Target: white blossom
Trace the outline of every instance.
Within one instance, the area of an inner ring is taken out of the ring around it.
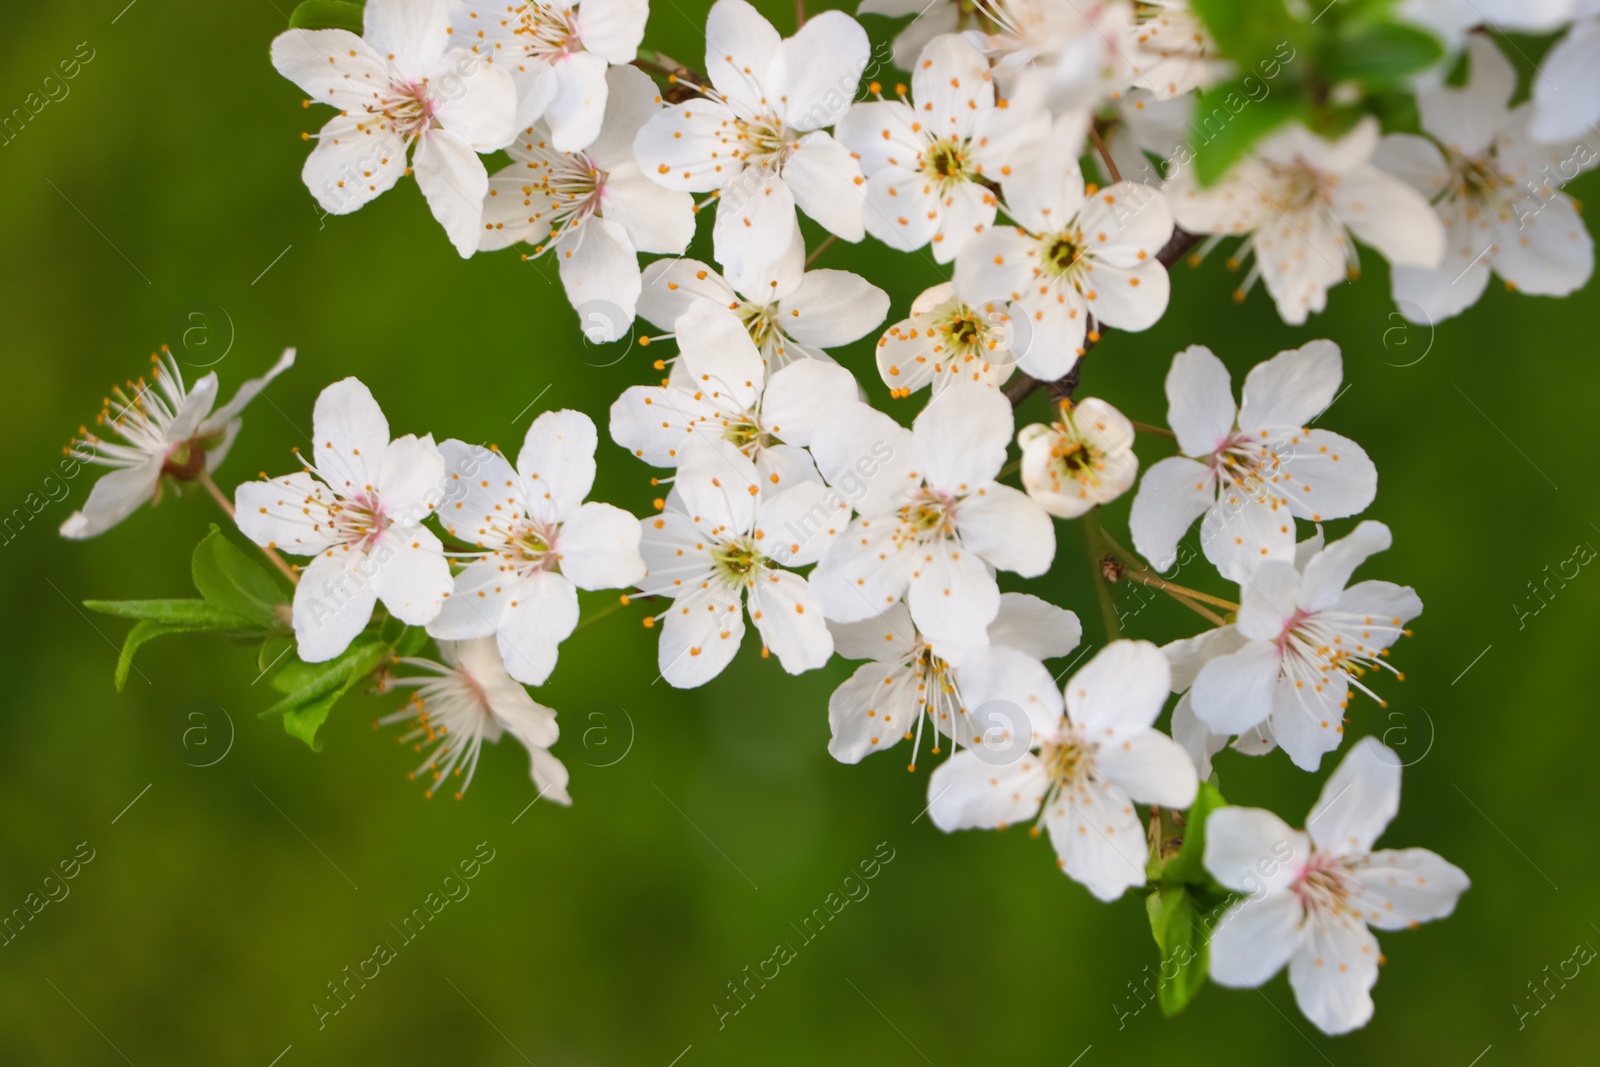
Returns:
[[[928,385],[935,397],[953,382],[970,381],[998,388],[1012,376],[1019,354],[1012,349],[1021,333],[1031,333],[1025,322],[1019,329],[1009,314],[1009,304],[974,307],[956,295],[953,283],[944,282],[924,291],[911,303],[910,316],[890,327],[878,341],[877,364],[881,378],[895,397],[903,398]]]
[[[772,264],[787,251],[794,234],[796,206],[836,236],[858,242],[864,234],[860,168],[847,149],[826,132],[850,104],[871,51],[865,34],[853,18],[831,10],[814,16],[792,37],[785,40],[747,0],[716,0],[707,20],[706,71],[712,86],[701,87],[705,97],[672,106],[650,120],[637,136],[634,150],[645,173],[672,190],[719,193],[714,235],[714,256],[734,277]]]
[[[1403,678],[1388,662],[1388,647],[1406,633],[1406,624],[1423,610],[1415,590],[1376,579],[1348,585],[1352,573],[1367,557],[1390,546],[1391,534],[1384,524],[1365,520],[1353,533],[1315,553],[1300,567],[1284,559],[1267,560],[1253,569],[1240,589],[1241,603],[1235,627],[1242,641],[1235,650],[1214,655],[1197,672],[1190,695],[1194,714],[1213,734],[1242,735],[1265,725],[1271,736],[1301,770],[1316,770],[1323,754],[1338,747],[1352,689],[1384,703],[1371,686],[1370,673],[1385,670]]]
[[[708,265],[693,259],[666,259],[651,264],[644,270],[639,315],[669,333],[692,303],[703,298],[728,308],[740,319],[760,353],[769,377],[800,358],[834,362],[825,349],[846,345],[863,337],[882,322],[889,307],[889,298],[882,290],[854,273],[832,269],[806,270],[804,245],[797,232],[787,251],[778,261],[739,280],[737,287]]]
[[[680,353],[667,380],[660,386],[630,386],[611,407],[610,431],[614,440],[646,462],[659,467],[678,467],[687,442],[695,438],[729,442],[755,463],[765,492],[777,491],[801,481],[821,481],[805,445],[810,445],[820,420],[838,407],[857,403],[857,385],[847,370],[829,361],[802,359],[791,363],[767,378],[761,356],[746,329],[732,311],[710,300],[695,299],[676,322]]]
[[[1051,514],[1063,518],[1077,518],[1095,506],[1110,502],[1132,487],[1138,475],[1138,460],[1132,449],[1135,433],[1127,417],[1103,400],[1088,398],[1075,405],[1065,401],[1058,409],[1058,419],[1049,425],[1037,424],[1026,426],[1017,434],[1022,453],[1021,475],[1025,491]]]
[[[202,376],[191,388],[186,387],[177,361],[163,345],[164,360],[153,355],[151,381],[130,382],[112,390],[96,420],[97,433],[83,427],[66,454],[77,461],[112,468],[96,482],[81,510],[74,512],[59,528],[62,537],[77,540],[95,536],[120,523],[144,503],[158,502],[164,478],[182,482],[216,470],[226,456],[242,424],[239,412],[277,376],[294,363],[295,350],[289,347],[264,376],[245,382],[226,405],[213,409],[220,389],[215,371]],[[99,431],[114,432],[122,441],[105,440]]]
[[[1474,34],[1468,41],[1472,77],[1462,89],[1443,86],[1417,93],[1422,125],[1429,137],[1400,134],[1385,137],[1376,156],[1382,166],[1408,181],[1432,202],[1447,232],[1444,263],[1435,269],[1397,266],[1392,272],[1392,291],[1402,315],[1430,324],[1458,314],[1481,297],[1494,271],[1513,289],[1536,295],[1566,295],[1584,286],[1593,270],[1593,243],[1571,198],[1559,190],[1563,184],[1600,160],[1594,146],[1581,139],[1564,144],[1537,144],[1529,135],[1540,127],[1530,104],[1507,109],[1516,84],[1515,70],[1489,37]]]
[[[516,127],[524,128],[541,119],[551,132],[552,147],[561,152],[577,152],[589,146],[600,133],[610,94],[617,86],[608,76],[610,64],[630,64],[642,41],[649,10],[648,0],[451,0],[454,37],[493,64],[509,72],[517,94]]]
[[[1444,229],[1423,195],[1371,162],[1379,140],[1378,124],[1369,115],[1336,141],[1323,140],[1300,125],[1291,125],[1266,139],[1212,188],[1200,188],[1191,166],[1179,170],[1167,187],[1178,225],[1191,232],[1246,237],[1240,260],[1255,259],[1237,295],[1241,300],[1258,278],[1263,280],[1285,322],[1298,325],[1326,306],[1327,289],[1357,272],[1359,261],[1351,235],[1378,250],[1393,266],[1438,268],[1444,256]]]
[[[958,752],[936,770],[929,781],[929,815],[940,829],[999,828],[1037,816],[1050,836],[1062,870],[1106,902],[1146,882],[1146,837],[1134,802],[1186,809],[1199,788],[1195,769],[1181,747],[1152,727],[1168,694],[1168,666],[1159,649],[1147,642],[1118,640],[1107,646],[1066,682],[1064,706],[1058,697],[1050,710],[1058,725],[1036,737],[1032,752],[998,766],[973,749]]]
[[[1171,565],[1181,538],[1196,518],[1203,516],[1201,539],[1206,557],[1231,581],[1243,581],[1252,567],[1267,559],[1291,560],[1294,553],[1296,516],[1316,522],[1359,514],[1375,498],[1377,471],[1364,451],[1346,437],[1307,426],[1336,398],[1342,374],[1341,354],[1333,342],[1319,339],[1254,367],[1245,380],[1242,406],[1235,406],[1228,370],[1209,349],[1195,345],[1176,355],[1166,381],[1170,422],[1182,455],[1160,460],[1144,474],[1129,520],[1135,548],[1160,571]]]
[[[957,665],[940,656],[916,627],[905,604],[896,604],[877,618],[859,622],[830,624],[837,652],[846,659],[871,659],[835,690],[829,701],[830,753],[841,762],[852,764],[903,739],[914,740],[910,767],[914,770],[924,723],[936,731],[932,754],[940,754],[938,736],[952,737],[960,746],[989,746],[991,752],[1002,752],[1014,744],[1027,748],[1031,740],[1020,728],[1025,720],[1039,733],[1053,728],[1053,700],[1037,696],[1055,688],[1041,661],[1064,656],[1079,644],[1083,630],[1075,614],[1026,593],[1004,593],[998,614],[987,630],[989,647],[969,654]]]
[[[569,806],[572,801],[567,791],[568,771],[548,750],[560,736],[554,711],[536,702],[506,671],[494,641],[487,637],[463,641],[439,641],[442,663],[418,657],[403,657],[397,662],[429,673],[395,680],[393,685],[416,688],[405,709],[379,719],[378,726],[411,720],[412,728],[395,739],[420,751],[429,748],[422,764],[410,777],[422,777],[430,783],[426,795],[430,798],[451,779],[462,779],[453,794],[460,800],[474,778],[483,742],[496,742],[508,732],[530,753],[530,776],[539,789],[539,796]]]
[[[604,78],[610,87],[603,133],[584,149],[568,153],[556,149],[550,129],[542,120],[526,130],[506,149],[513,163],[491,177],[484,205],[484,225],[479,244],[481,250],[501,249],[519,242],[535,245],[534,256],[553,252],[568,300],[579,310],[586,337],[595,344],[619,340],[631,324],[641,289],[637,253],[679,254],[689,245],[696,225],[691,195],[666,189],[642,175],[632,153],[633,137],[650,115],[660,110],[655,88],[646,75],[632,67],[616,67]]]
[[[814,593],[831,621],[852,622],[874,618],[904,596],[917,627],[949,659],[987,643],[987,628],[999,612],[1000,594],[993,571],[1000,568],[1033,578],[1045,572],[1055,554],[1054,532],[1046,512],[1021,491],[996,482],[1014,426],[1009,402],[997,389],[962,381],[949,386],[925,408],[909,431],[865,404],[838,408],[831,423],[813,437],[812,450],[824,479],[834,486],[865,457],[887,442],[886,455],[854,504],[859,516],[823,556],[811,579]]]
[[[323,209],[334,214],[352,213],[394,185],[407,169],[413,171],[430,208],[461,256],[468,257],[477,249],[488,176],[478,153],[504,148],[516,134],[516,92],[510,75],[463,48],[452,48],[446,0],[369,0],[364,9],[364,37],[339,29],[290,29],[272,41],[272,60],[277,70],[310,94],[311,101],[333,105],[340,112],[322,127],[301,176]],[[416,149],[408,169],[407,154],[414,144]]]
[[[1212,811],[1206,821],[1204,864],[1224,887],[1249,895],[1226,912],[1210,937],[1210,977],[1222,986],[1259,987],[1286,965],[1296,1001],[1306,1016],[1326,1034],[1341,1034],[1365,1025],[1374,1013],[1370,992],[1378,977],[1382,953],[1369,927],[1391,932],[1449,916],[1470,882],[1461,870],[1427,849],[1372,850],[1375,842],[1399,809],[1400,757],[1370,736],[1357,744],[1326,783],[1307,820],[1307,831],[1294,830],[1272,813],[1261,809],[1229,806]]]
[[[496,451],[448,439],[440,447],[447,473],[447,492],[439,511],[443,528],[454,538],[472,545],[472,550],[451,554],[465,565],[440,613],[427,625],[431,636],[452,641],[494,636],[507,671],[524,684],[543,685],[556,665],[559,644],[572,634],[580,618],[577,591],[632,587],[647,572],[639,550],[641,527],[636,517],[608,504],[586,500],[594,484],[597,431],[589,416],[569,409],[543,412],[528,429],[515,468]]]
[[[242,483],[235,491],[236,522],[242,533],[256,544],[315,559],[304,568],[294,594],[292,618],[301,661],[320,662],[337,657],[366,626],[379,600],[394,618],[411,626],[432,622],[452,588],[450,568],[437,535],[422,524],[443,499],[444,463],[431,436],[390,438],[388,421],[365,385],[353,377],[331,384],[319,396],[313,412],[313,454],[299,457],[306,470],[267,481]]]

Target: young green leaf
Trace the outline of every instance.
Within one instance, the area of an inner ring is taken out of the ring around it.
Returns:
[[[134,655],[142,645],[158,637],[172,634],[204,632],[211,627],[175,624],[143,618],[132,627],[125,638],[114,673],[114,683],[117,691],[122,692],[133,666]]]
[[[271,680],[274,687],[288,695],[261,713],[259,717],[282,716],[286,732],[306,743],[315,750],[321,750],[316,733],[337,701],[376,669],[390,653],[390,646],[381,640],[369,639],[359,640],[338,657],[325,663],[307,664],[294,657]]]
[[[1158,978],[1157,999],[1163,1014],[1170,1016],[1181,1012],[1203,987],[1208,968],[1208,937],[1202,925],[1200,910],[1193,896],[1182,886],[1162,886],[1147,897],[1147,908],[1153,935],[1162,956]]]
[[[349,2],[345,0],[304,0],[291,13],[289,21],[290,28],[309,29],[343,29],[359,35],[364,31],[364,2]]]
[[[1252,70],[1258,61],[1271,55],[1280,44],[1288,43],[1299,49],[1304,45],[1307,35],[1306,26],[1292,15],[1286,0],[1251,0],[1247,4],[1236,0],[1190,0],[1190,7],[1199,16],[1223,57],[1231,60],[1242,70]]]
[[[283,629],[289,601],[287,592],[271,574],[231,542],[215,524],[197,546],[192,556],[191,569],[193,582],[206,601],[219,608],[251,619],[268,629]]]
[[[1399,23],[1385,22],[1363,28],[1351,34],[1330,41],[1321,59],[1321,74],[1331,84],[1355,83],[1368,92],[1376,92],[1404,85],[1408,76],[1437,63],[1444,54],[1442,44],[1430,34],[1420,29]]]
[[[254,620],[201,599],[151,599],[147,600],[85,600],[83,606],[98,612],[124,618],[157,622],[179,626],[198,631],[214,631],[249,632],[262,630],[262,626]]]
[[[1190,126],[1196,176],[1202,186],[1215,184],[1266,136],[1305,112],[1305,103],[1290,93],[1274,93],[1258,100],[1252,99],[1243,79],[1232,79],[1201,92]]]

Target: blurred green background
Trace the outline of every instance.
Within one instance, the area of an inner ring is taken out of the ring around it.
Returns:
[[[150,645],[120,697],[110,679],[125,624],[78,609],[81,599],[187,595],[189,550],[217,515],[204,495],[169,500],[87,545],[62,542],[54,531],[89,490],[85,475],[0,546],[7,680],[0,911],[19,906],[83,841],[94,852],[69,889],[0,951],[0,1061],[9,1064],[567,1064],[1124,1062],[1470,1064],[1585,1062],[1600,1039],[1600,977],[1585,971],[1536,1002],[1529,993],[1582,943],[1596,944],[1593,646],[1600,580],[1588,570],[1534,602],[1529,592],[1581,545],[1600,546],[1593,443],[1595,286],[1561,302],[1492,290],[1477,308],[1435,330],[1393,316],[1383,263],[1367,252],[1364,274],[1304,329],[1282,326],[1261,291],[1237,308],[1222,258],[1176,273],[1171,311],[1146,335],[1111,334],[1087,361],[1082,395],[1104,395],[1135,419],[1163,422],[1162,378],[1172,353],[1193,341],[1211,345],[1235,371],[1317,336],[1342,345],[1349,387],[1319,424],[1359,440],[1382,471],[1373,517],[1391,524],[1397,543],[1361,573],[1415,584],[1428,608],[1393,656],[1408,680],[1381,682],[1390,708],[1353,703],[1351,735],[1380,734],[1407,759],[1403,806],[1384,843],[1433,847],[1474,879],[1452,920],[1386,936],[1376,1021],[1354,1037],[1325,1039],[1298,1013],[1282,976],[1258,992],[1207,988],[1184,1016],[1166,1021],[1130,993],[1156,961],[1139,895],[1104,907],[1057,871],[1049,846],[1020,830],[943,836],[922,817],[930,759],[908,776],[903,751],[845,768],[826,755],[828,695],[853,663],[790,679],[748,645],[727,674],[698,692],[655,685],[655,639],[632,607],[579,632],[539,699],[559,709],[575,807],[533,806],[525,753],[510,743],[491,748],[465,801],[424,800],[409,753],[370,725],[399,698],[349,698],[331,717],[318,755],[254,714],[273,700],[248,648],[196,637]],[[322,122],[266,59],[288,6],[99,1],[17,8],[0,49],[0,107],[9,112],[85,42],[94,58],[0,153],[9,414],[0,510],[41,492],[73,430],[164,341],[194,366],[217,358],[225,396],[293,344],[301,361],[253,405],[221,483],[290,470],[319,389],[350,373],[371,385],[396,429],[517,445],[537,410],[576,407],[599,421],[625,386],[654,378],[648,352],[587,349],[548,265],[505,253],[458,261],[410,181],[352,217],[322,219],[299,179],[304,131]],[[1228,753],[1217,762],[1227,796],[1302,820],[1325,776]],[[835,245],[821,264],[858,270],[890,291],[895,319],[936,275],[925,258]],[[1103,642],[1079,527],[1061,524],[1057,568],[1034,588],[1081,613],[1089,642]],[[482,842],[495,858],[410,945],[392,929]],[[792,928],[880,846],[894,858],[812,943]],[[651,471],[603,441],[597,497],[647,512]],[[656,3],[649,41],[693,63],[706,0]],[[320,1029],[312,1003],[383,940],[400,954]],[[782,941],[799,954],[724,1027],[712,1006]],[[1130,622],[1132,634],[1163,641],[1192,632],[1192,617],[1154,603]],[[838,354],[882,401],[868,340]],[[791,5],[765,0],[780,30],[793,30]],[[1109,530],[1125,539],[1127,500],[1110,509]],[[1167,451],[1145,439],[1146,464]]]

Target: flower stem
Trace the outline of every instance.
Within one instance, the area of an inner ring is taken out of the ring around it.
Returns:
[[[1095,586],[1103,619],[1107,632],[1108,641],[1116,640],[1121,634],[1120,621],[1115,607],[1112,590],[1102,567],[1102,560],[1107,550],[1107,542],[1099,517],[1098,504],[1083,516],[1085,539],[1091,570],[1091,578]]]
[[[1176,434],[1169,429],[1151,424],[1130,420],[1131,424],[1136,431],[1176,440]]]
[[[821,242],[817,246],[806,258],[803,265],[808,268],[828,249],[838,240],[836,235],[831,234]]]
[[[1168,582],[1157,575],[1139,568],[1131,566],[1123,573],[1125,578],[1169,593],[1175,596],[1212,605],[1233,611],[1240,610],[1237,603],[1196,590]]]
[[[198,475],[198,480],[230,519],[234,519],[235,510],[232,504],[210,476],[209,472],[202,469]],[[270,546],[258,546],[273,564],[294,584],[298,584],[299,576],[289,564]]]
[[[627,597],[621,597],[612,604],[594,613],[580,622],[573,632],[580,631],[601,620],[617,612],[629,602]]]
[[[1089,129],[1092,140],[1101,158],[1106,165],[1110,177],[1113,182],[1121,182],[1122,178],[1105,142],[1102,138],[1098,128],[1091,122]]]

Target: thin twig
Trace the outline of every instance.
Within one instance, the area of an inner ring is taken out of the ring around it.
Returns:
[[[1108,641],[1115,641],[1121,634],[1120,620],[1116,610],[1111,588],[1102,565],[1104,536],[1099,516],[1099,506],[1097,505],[1082,516],[1092,578],[1096,589],[1103,620],[1106,628]]]
[[[1239,604],[1216,596],[1166,581],[1155,574],[1133,566],[1127,566],[1122,576],[1127,579],[1168,593],[1174,596],[1206,603],[1232,611],[1239,611]]]
[[[1113,182],[1121,182],[1122,178],[1118,168],[1112,157],[1108,147],[1095,124],[1091,123],[1089,127],[1089,132],[1093,142]]]
[[[836,235],[830,234],[807,256],[804,262],[804,268],[810,268],[815,261],[839,239]]]
[[[232,521],[236,511],[233,505],[212,479],[208,471],[201,470],[197,479]],[[299,576],[289,564],[271,546],[258,546],[271,562],[294,583],[298,584]]]
[[[1166,428],[1133,420],[1129,421],[1136,431],[1176,440],[1176,433]]]

